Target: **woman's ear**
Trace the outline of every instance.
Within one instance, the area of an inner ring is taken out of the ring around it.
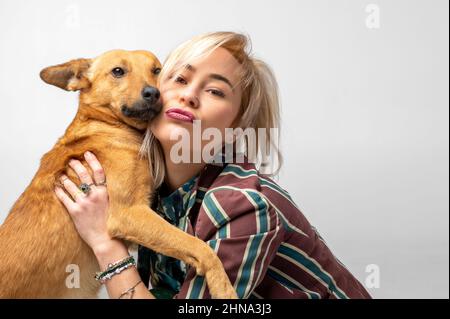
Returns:
[[[47,83],[58,87],[68,91],[75,91],[90,87],[90,82],[86,74],[91,64],[91,59],[75,59],[77,60],[72,60],[63,64],[48,67],[44,69],[40,72],[40,76],[43,81]]]

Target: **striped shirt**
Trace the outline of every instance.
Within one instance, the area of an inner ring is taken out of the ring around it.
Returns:
[[[253,163],[210,164],[206,165],[203,171],[168,196],[156,201],[154,208],[168,221],[186,232],[203,240],[218,254],[239,298],[306,298],[310,299],[329,298],[371,298],[363,286],[333,254],[315,228],[311,226],[289,194],[274,181],[258,172]],[[204,277],[196,275],[195,269],[169,257],[163,256],[143,247],[139,247],[138,270],[145,283],[149,279],[153,288],[152,292],[158,297],[195,299],[211,298]]]

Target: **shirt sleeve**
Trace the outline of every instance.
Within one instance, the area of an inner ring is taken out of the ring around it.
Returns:
[[[208,191],[205,195],[197,219],[195,230],[196,236],[205,241],[216,253],[222,262],[225,270],[239,298],[248,298],[264,277],[270,263],[274,257],[283,238],[283,226],[274,208],[270,206],[262,194],[254,190],[244,190],[237,188],[228,187]],[[174,298],[187,299],[199,299],[211,297],[209,293],[205,278],[197,275],[193,267],[189,267],[184,281],[179,292]]]

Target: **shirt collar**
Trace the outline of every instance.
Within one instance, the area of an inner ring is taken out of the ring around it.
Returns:
[[[159,211],[168,218],[172,221],[175,222],[179,220],[187,210],[190,199],[193,194],[193,189],[199,177],[199,173],[190,179],[185,183],[167,196],[161,197],[160,195],[159,202]]]
[[[226,152],[225,145],[221,151],[216,154],[205,166],[202,170],[177,189],[168,195],[167,196],[159,197],[159,210],[164,216],[173,222],[178,222],[185,214],[190,212],[190,208],[195,204],[197,198],[202,200],[205,193],[223,170],[226,165],[230,162],[235,162],[238,154]],[[249,161],[244,155],[244,162]]]

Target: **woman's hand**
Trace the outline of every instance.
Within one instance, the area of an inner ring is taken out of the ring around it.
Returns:
[[[61,181],[65,189],[71,196],[67,195],[62,188],[56,186],[55,191],[57,196],[67,209],[72,219],[79,234],[82,238],[91,248],[96,256],[101,270],[105,270],[110,263],[120,260],[130,255],[127,248],[121,240],[111,238],[107,231],[107,223],[109,203],[108,193],[106,187],[104,171],[97,159],[92,153],[86,152],[84,156],[94,175],[92,178],[88,171],[79,160],[71,160],[69,163],[70,167],[76,172],[81,182],[91,186],[89,192],[85,194],[66,176],[61,176]],[[131,267],[120,274],[107,281],[106,285],[108,293],[111,298],[116,298],[131,287],[136,286],[134,298],[155,298],[140,280],[140,276],[135,268]]]
[[[55,191],[58,198],[64,205],[67,209],[72,219],[79,234],[86,243],[94,250],[111,242],[112,239],[108,233],[107,228],[107,220],[108,216],[109,200],[105,182],[105,175],[102,167],[96,157],[91,152],[86,152],[84,156],[94,174],[93,179],[88,171],[79,160],[71,160],[69,163],[70,167],[76,172],[81,182],[90,185],[90,191],[86,195],[65,175],[61,176],[61,181],[65,189],[70,196],[66,194],[62,188],[56,186]]]

